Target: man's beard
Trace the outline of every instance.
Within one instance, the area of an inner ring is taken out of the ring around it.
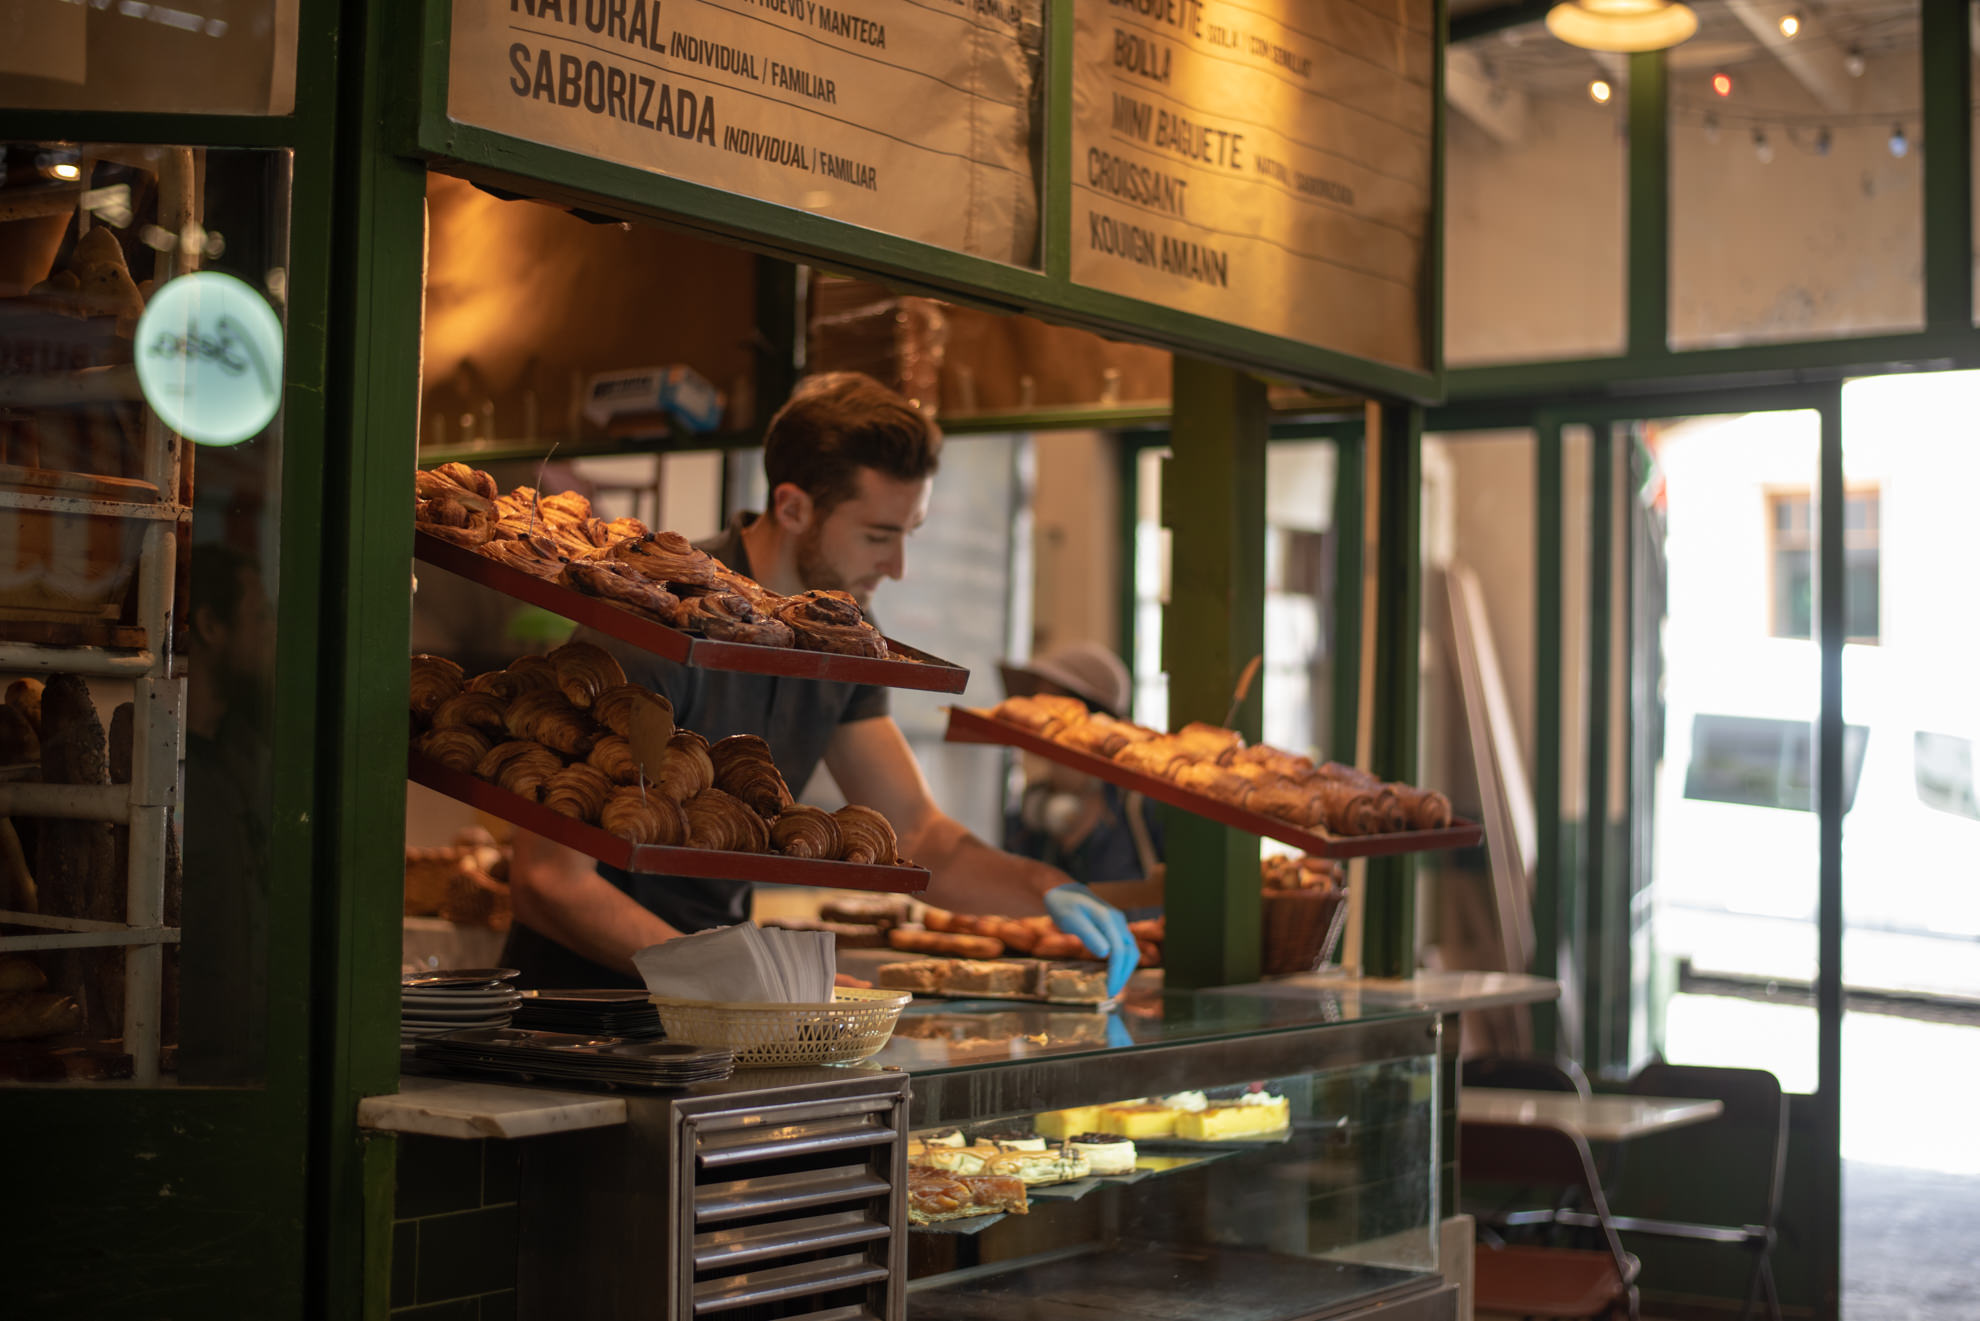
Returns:
[[[822,549],[822,529],[815,524],[799,537],[795,550],[796,566],[800,582],[806,590],[832,590],[849,592],[864,610],[870,603],[871,594],[848,586],[835,568],[825,556]]]

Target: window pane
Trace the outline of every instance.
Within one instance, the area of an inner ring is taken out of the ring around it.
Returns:
[[[1845,502],[1845,530],[1849,532],[1865,531],[1873,525],[1872,515],[1875,508],[1875,496],[1848,496]]]
[[[1877,548],[1852,548],[1845,549],[1845,599],[1846,635],[1850,641],[1873,642],[1878,641],[1880,614],[1880,557]]]
[[[1813,610],[1813,563],[1811,555],[1805,550],[1776,551],[1774,561],[1773,636],[1787,638],[1810,638],[1812,634]]]
[[[280,658],[276,632],[289,161],[287,152],[96,144],[1,143],[9,196],[24,209],[0,254],[0,490],[0,642],[6,643],[3,779],[105,788],[127,799],[92,819],[46,819],[7,810],[27,873],[1,881],[0,962],[33,1003],[34,1035],[0,1062],[0,1078],[254,1083],[266,1073],[269,915],[276,896],[307,878],[275,876],[270,864],[276,675]],[[126,943],[52,948],[44,942],[80,924],[85,935],[109,923]],[[152,662],[144,671],[111,673],[114,651]],[[151,807],[128,803],[148,783]],[[59,491],[85,508],[49,503]]]
[[[285,115],[294,111],[298,0],[173,0],[173,5],[70,0],[9,0],[5,42],[0,44],[0,105],[19,108],[266,115]]]
[[[1621,60],[1610,70],[1554,40],[1538,22],[1451,46],[1446,59],[1447,124],[1445,238],[1445,354],[1451,366],[1613,355],[1624,348],[1624,265],[1627,84]],[[1590,88],[1598,79],[1608,87],[1608,101],[1593,101]]]
[[[1934,809],[1980,820],[1980,801],[1976,801],[1973,744],[1969,739],[1920,731],[1915,736],[1915,781],[1919,800]]]
[[[1915,330],[1923,326],[1921,105],[1918,12],[1916,0],[1805,12],[1802,33],[1789,43],[1757,8],[1710,0],[1693,5],[1700,19],[1699,35],[1673,54],[1670,84],[1670,344],[1680,349]],[[1730,95],[1718,95],[1712,81],[1721,72],[1730,78]],[[1711,55],[1708,63],[1686,59],[1688,50]]]

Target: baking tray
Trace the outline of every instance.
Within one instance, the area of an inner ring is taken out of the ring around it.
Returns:
[[[1450,826],[1439,829],[1346,837],[1299,826],[1222,802],[1120,764],[1108,758],[1062,745],[982,711],[951,707],[946,735],[949,742],[1005,745],[1022,749],[1155,800],[1231,827],[1287,843],[1317,857],[1337,859],[1380,856],[1468,847],[1482,841],[1482,825],[1456,816]]]
[[[966,688],[970,671],[887,638],[889,650],[910,660],[884,660],[701,638],[631,612],[609,602],[504,565],[415,528],[415,558],[440,569],[540,607],[674,662],[697,668],[856,683],[957,694]]]
[[[600,828],[557,813],[529,799],[443,765],[415,751],[409,753],[408,779],[623,870],[677,876],[833,888],[915,893],[925,890],[930,876],[926,869],[912,866],[884,866],[791,858],[785,856],[635,844]]]

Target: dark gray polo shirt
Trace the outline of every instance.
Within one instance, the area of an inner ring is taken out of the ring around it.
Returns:
[[[685,667],[589,629],[580,629],[574,637],[601,645],[619,660],[630,680],[666,697],[673,704],[677,723],[715,742],[734,734],[759,734],[768,741],[774,760],[795,793],[803,791],[840,725],[889,715],[889,691],[881,687]],[[630,874],[600,863],[598,872],[669,924],[686,933],[746,921],[751,911],[749,882]],[[503,955],[506,964],[520,970],[522,987],[565,988],[637,985],[637,980],[586,960],[518,922],[513,926]],[[738,514],[722,535],[700,546],[738,572],[754,577],[741,534],[757,514]]]

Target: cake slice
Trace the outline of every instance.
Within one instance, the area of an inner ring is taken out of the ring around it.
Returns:
[[[1174,1132],[1176,1137],[1191,1140],[1217,1140],[1279,1132],[1290,1126],[1289,1103],[1286,1098],[1260,1093],[1252,1093],[1263,1099],[1213,1104],[1202,1111],[1182,1114],[1176,1121]]]
[[[1034,1120],[1035,1131],[1046,1137],[1063,1141],[1079,1133],[1099,1130],[1101,1106],[1085,1106],[1041,1113]]]
[[[1134,1173],[1137,1155],[1133,1140],[1119,1135],[1098,1133],[1082,1133],[1069,1140],[1072,1149],[1088,1159],[1093,1175],[1125,1175]]]
[[[1162,1104],[1140,1103],[1106,1107],[1101,1111],[1098,1131],[1135,1139],[1160,1138],[1174,1136],[1182,1113],[1172,1106]]]

